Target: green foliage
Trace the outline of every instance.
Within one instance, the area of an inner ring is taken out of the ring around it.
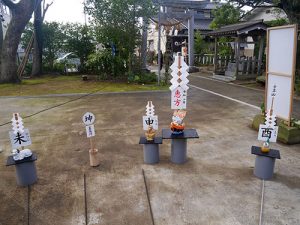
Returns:
[[[266,114],[265,113],[265,109],[266,111],[265,107],[265,103],[264,102],[260,104],[262,105],[260,106],[262,115]]]
[[[54,63],[55,59],[57,59],[59,53],[64,52],[65,35],[62,26],[62,24],[55,22],[47,22],[43,24],[43,64],[45,71],[52,71],[54,68]]]
[[[220,37],[218,43],[219,44],[218,47],[218,53],[222,56],[234,55],[233,54],[233,50],[229,44],[228,43],[232,41],[231,38],[225,37]]]
[[[126,72],[126,64],[124,60],[119,56],[113,56],[110,49],[104,49],[106,50],[89,55],[88,59],[85,66],[88,72],[100,75],[106,75],[108,79],[109,78],[112,78],[124,76]]]
[[[198,30],[195,34],[195,45],[194,43],[195,49],[195,54],[205,54],[209,52],[209,43],[206,42],[203,38],[200,32]]]
[[[82,66],[87,59],[89,54],[90,55],[94,51],[95,47],[93,43],[94,42],[93,35],[93,31],[90,26],[83,25],[76,23],[68,23],[64,25],[62,25],[62,29],[64,32],[65,38],[64,42],[65,42],[64,48],[66,52],[72,52],[76,54],[80,59]]]
[[[136,74],[132,72],[129,72],[128,75],[128,82],[131,83],[146,84],[150,84],[156,82],[157,78],[156,74],[154,73],[147,73],[143,72]]]
[[[55,61],[61,53],[73,52],[79,57],[82,65],[84,65],[84,63],[87,59],[89,54],[93,52],[95,48],[93,42],[93,31],[91,27],[75,23],[71,23],[65,24],[54,22],[45,22],[42,27],[43,31],[43,63],[44,71],[49,72],[62,72],[62,68],[66,64],[59,65],[54,63]],[[26,49],[28,45],[30,39],[33,33],[33,24],[29,23],[26,28],[22,35],[21,44],[24,49]]]
[[[271,27],[280,26],[288,24],[288,23],[287,19],[283,18],[277,18],[279,19],[269,21],[265,21],[266,24]]]
[[[239,21],[242,11],[238,9],[232,5],[228,3],[223,5],[222,6],[217,8],[212,11],[214,18],[210,26],[213,29],[217,29],[221,27],[222,26],[236,23]]]
[[[149,18],[154,12],[154,8],[151,0],[108,0],[104,1],[92,0],[87,0],[85,9],[92,18],[91,23],[95,26],[96,41],[107,46],[115,46],[117,51],[116,52],[118,58],[125,60],[127,65],[132,65],[134,49],[140,44],[141,39],[140,32],[141,24],[137,18],[144,17]]]

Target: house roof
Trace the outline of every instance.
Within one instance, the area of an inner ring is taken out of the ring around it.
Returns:
[[[211,2],[208,0],[168,0],[163,0],[157,1],[159,0],[153,0],[154,3],[158,4],[158,3],[162,6],[172,7],[176,8],[180,8],[197,9],[205,9],[210,10],[214,9],[218,6],[222,4],[221,3],[215,2]]]
[[[257,21],[252,21],[242,22],[225,26],[222,27],[216,30],[209,32],[208,35],[213,36],[238,36],[244,34],[246,34],[251,31],[258,30],[264,32],[265,32],[267,28],[267,25],[261,20],[255,20]]]
[[[256,18],[259,19],[263,19],[264,21],[268,21],[280,18],[288,19],[286,14],[282,9],[273,7],[269,7],[273,4],[264,3],[266,4],[263,4],[267,7],[260,7],[254,8],[247,13],[242,17],[242,20],[246,21],[253,20]]]

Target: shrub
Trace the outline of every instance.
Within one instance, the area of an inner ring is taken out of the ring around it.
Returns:
[[[131,72],[129,73],[128,74],[128,82],[131,83],[148,84],[150,84],[156,82],[157,78],[156,74],[154,73],[143,73],[135,74]]]
[[[124,76],[124,73],[125,75],[127,69],[126,65],[126,61],[119,56],[113,56],[110,50],[103,50],[105,51],[98,52],[90,55],[85,66],[87,71],[90,73],[97,74],[100,76],[105,74],[109,77],[115,77]]]

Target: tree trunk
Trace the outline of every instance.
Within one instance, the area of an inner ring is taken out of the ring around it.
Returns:
[[[0,69],[1,67],[1,55],[3,43],[3,32],[2,21],[0,17]],[[1,74],[1,69],[0,71],[0,76]]]
[[[41,3],[43,1],[38,0],[39,2],[35,10],[34,15],[34,36],[33,55],[33,62],[31,75],[34,76],[38,76],[42,74],[42,59],[43,47],[42,28],[42,24]]]
[[[22,0],[16,4],[10,1],[8,6],[11,11],[12,17],[7,30],[3,43],[1,58],[1,68],[0,83],[9,82],[20,82],[20,79],[17,74],[17,51],[19,43],[20,43],[21,35],[26,25],[30,19],[34,9],[35,0]]]

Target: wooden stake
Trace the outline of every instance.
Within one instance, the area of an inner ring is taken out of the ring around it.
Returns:
[[[93,152],[94,148],[92,137],[89,138],[90,142],[91,149]]]

